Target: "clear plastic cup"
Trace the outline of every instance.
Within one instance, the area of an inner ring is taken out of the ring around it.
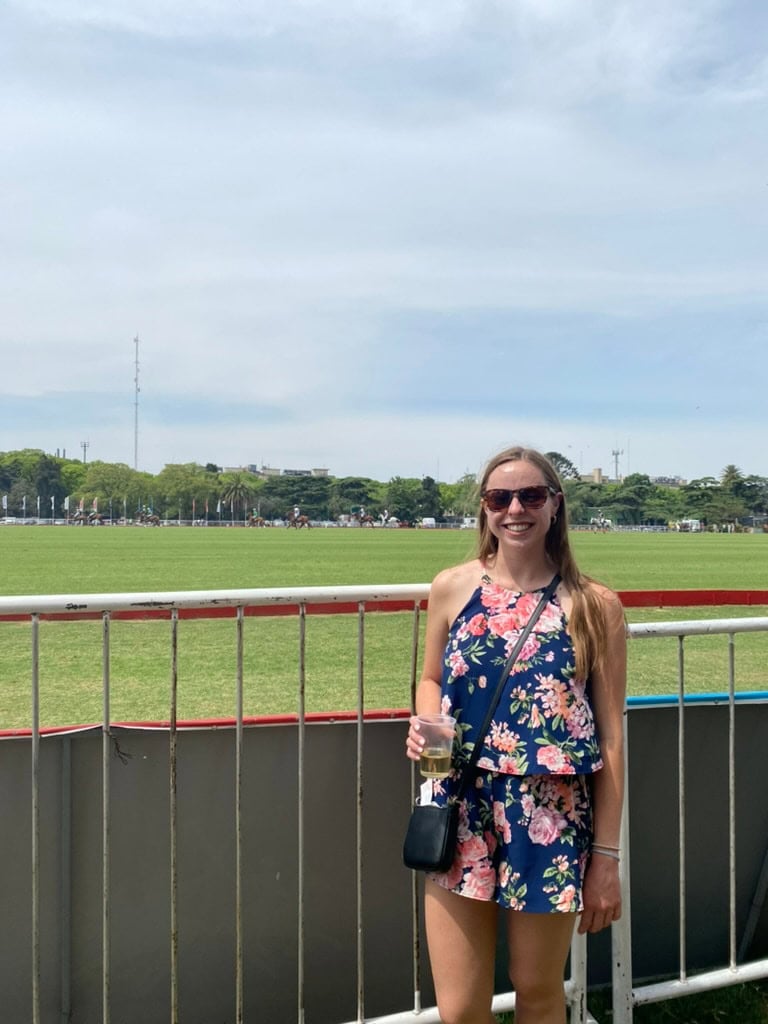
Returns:
[[[420,771],[423,776],[430,779],[446,777],[450,772],[453,743],[456,731],[456,719],[450,716],[439,714],[417,715],[419,731],[424,738],[425,744],[420,757]]]

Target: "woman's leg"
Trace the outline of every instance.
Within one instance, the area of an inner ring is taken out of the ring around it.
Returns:
[[[565,1024],[566,1018],[564,987],[564,971],[577,914],[568,913],[531,913],[508,911],[506,916],[509,953],[509,972],[515,991],[515,1024]]]
[[[495,1019],[491,1011],[494,982],[498,906],[493,902],[474,899],[452,893],[428,879],[425,884],[425,920],[431,967],[441,1021],[445,1024],[494,1024]]]

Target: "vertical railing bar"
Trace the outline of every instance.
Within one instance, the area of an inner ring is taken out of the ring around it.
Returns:
[[[419,879],[416,871],[411,871],[412,927],[413,992],[414,998],[414,1013],[420,1013],[422,1008],[420,983],[421,973],[421,958],[419,896]],[[411,650],[410,681],[410,709],[415,711],[415,701],[418,667],[418,656],[420,636],[420,607],[417,601],[414,607]],[[415,762],[410,762],[410,785],[411,806],[413,806],[416,796],[416,769]]]
[[[686,827],[685,819],[686,803],[685,778],[685,748],[684,701],[685,691],[684,636],[678,636],[678,808],[679,830],[679,979],[685,980],[687,973],[687,957],[686,934],[687,925],[686,908]]]
[[[39,614],[33,614],[31,618],[32,671],[31,692],[32,739],[31,750],[31,800],[32,827],[31,844],[32,868],[32,1006],[33,1024],[40,1024],[41,1017],[40,992],[41,973],[40,954],[40,817],[39,794],[40,770],[39,665]]]
[[[614,1024],[633,1024],[633,1004],[632,983],[633,977],[631,923],[631,878],[629,800],[629,735],[627,706],[625,702],[623,718],[624,754],[624,798],[622,808],[620,835],[621,860],[619,870],[622,900],[622,914],[620,920],[611,926],[612,976],[612,1000]]]
[[[178,611],[175,607],[171,613],[171,668],[169,722],[169,799],[170,833],[170,912],[171,1024],[179,1024],[179,980],[178,963],[179,941],[178,918],[178,816],[177,790],[178,776],[178,745],[177,724],[178,702]]]
[[[298,811],[297,833],[298,855],[298,945],[297,1014],[298,1024],[304,1024],[305,1014],[305,889],[304,852],[305,838],[304,834],[305,764],[305,738],[306,716],[305,696],[306,674],[305,654],[306,638],[306,603],[302,602],[299,606],[299,668],[298,691]]]
[[[243,912],[243,885],[242,806],[243,746],[243,661],[244,639],[244,606],[238,606],[236,624],[237,649],[236,672],[236,770],[235,797],[236,845],[236,1016],[237,1024],[242,1024],[244,1011]]]
[[[586,934],[579,934],[576,929],[571,942],[569,978],[566,985],[567,998],[569,1005],[568,1024],[585,1024],[587,1012],[586,999],[587,951]]]
[[[60,1015],[62,1024],[69,1024],[71,1017],[72,900],[72,849],[71,760],[71,737],[62,737],[61,752],[60,840],[61,846],[59,877],[59,895],[61,911],[61,917],[59,933],[60,953]]]
[[[111,949],[110,934],[110,853],[111,831],[110,774],[111,741],[110,680],[110,612],[104,612],[102,619],[102,672],[103,704],[102,743],[102,1018],[103,1024],[110,1024],[110,987],[111,983],[110,970]]]
[[[365,620],[365,605],[362,601],[358,605],[357,689],[356,758],[356,923],[357,927],[356,946],[357,974],[357,1022],[364,1022],[364,954],[363,931],[363,889],[362,885],[363,863],[362,852],[363,824],[362,817],[363,795],[363,760],[364,690]]]
[[[735,749],[735,633],[728,633],[729,668],[729,709],[728,732],[728,760],[729,812],[729,954],[730,968],[735,971],[737,963],[736,908],[736,809]]]

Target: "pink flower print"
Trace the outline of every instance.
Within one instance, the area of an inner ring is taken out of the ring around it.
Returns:
[[[483,864],[473,865],[473,871],[465,878],[462,892],[464,896],[488,901],[493,898],[496,885],[496,872],[492,865],[487,861]]]
[[[482,588],[481,597],[481,604],[491,612],[499,612],[508,610],[510,601],[509,592],[495,584],[491,584]]]
[[[553,865],[559,873],[564,874],[567,872],[570,866],[568,858],[565,856],[561,855],[553,859]]]
[[[441,699],[441,714],[450,715],[452,706],[451,698],[447,695],[443,695]]]
[[[549,771],[559,774],[571,774],[575,773],[575,769],[566,754],[556,746],[552,745],[542,746],[537,752],[537,764],[546,767]]]
[[[538,652],[541,645],[539,640],[535,634],[531,633],[526,639],[522,647],[516,664],[512,672],[523,671],[523,663],[531,662]],[[517,636],[509,637],[505,650],[505,652],[509,657],[517,640]]]
[[[498,761],[498,765],[497,769],[500,773],[509,774],[521,774],[519,767],[519,755],[500,755]]]
[[[594,723],[589,709],[585,703],[579,703],[571,708],[566,717],[565,723],[569,735],[577,739],[591,738],[594,734]]]
[[[562,816],[548,808],[541,806],[534,809],[528,829],[529,840],[533,843],[539,845],[550,845],[558,839],[565,825]]]
[[[467,624],[467,629],[470,635],[475,636],[480,636],[486,631],[486,621],[485,616],[478,612]]]
[[[448,661],[450,666],[451,672],[454,677],[458,677],[462,676],[468,672],[469,668],[461,653],[456,651],[449,655]]]
[[[555,658],[554,651],[550,651],[545,655],[544,660],[546,662],[553,662]]]
[[[499,865],[499,884],[501,888],[506,887],[512,876],[512,873],[508,862],[504,861]]]
[[[576,901],[576,887],[569,883],[562,891],[559,895],[555,907],[556,911],[561,912],[571,912],[577,910]]]
[[[522,796],[521,801],[522,810],[525,817],[530,818],[535,808],[535,798],[529,793]]]
[[[481,613],[477,613],[468,621],[463,621],[457,630],[455,635],[457,640],[463,640],[469,636],[481,636],[485,631],[485,616]]]
[[[534,627],[535,631],[547,635],[554,633],[562,628],[563,617],[562,610],[556,605],[550,602],[542,612]]]
[[[504,803],[500,801],[494,801],[493,806],[494,825],[501,834],[504,842],[507,843],[511,842],[511,827],[506,815],[506,809]]]
[[[488,771],[496,771],[497,767],[493,759],[488,756],[481,756],[476,763],[477,768]],[[478,782],[478,788],[481,786],[481,782]]]
[[[518,746],[520,739],[519,735],[512,732],[505,723],[492,722],[490,733],[490,746],[494,749],[506,752],[513,752]]]
[[[484,841],[488,851],[488,856],[492,858],[498,844],[496,837],[492,832],[486,831],[484,834]]]
[[[496,636],[502,637],[508,640],[512,638],[516,639],[521,630],[521,626],[519,618],[513,610],[503,610],[505,611],[493,615],[488,618],[488,627],[490,632]]]
[[[478,687],[481,689],[485,689],[487,685],[487,678],[485,675],[481,675],[478,679]]]
[[[456,857],[453,863],[447,872],[442,875],[433,876],[447,889],[455,889],[461,882],[464,870],[460,858]]]
[[[516,603],[515,607],[519,614],[523,624],[527,623],[538,604],[539,600],[539,596],[534,593],[525,593],[520,595]],[[546,608],[542,611],[542,615],[546,614]]]
[[[484,859],[488,857],[488,849],[483,839],[475,835],[470,835],[466,840],[461,843],[461,858],[464,865],[468,866]]]
[[[560,716],[566,718],[569,712],[569,691],[566,683],[551,675],[547,676],[542,675],[536,675],[538,684],[536,693],[544,709],[545,718]]]
[[[531,729],[539,729],[542,725],[542,721],[538,705],[534,704],[530,708],[529,723]]]

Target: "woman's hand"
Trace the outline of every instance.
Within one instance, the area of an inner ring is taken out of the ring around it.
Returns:
[[[406,756],[412,760],[418,761],[424,746],[424,738],[419,730],[418,723],[418,719],[415,715],[410,717],[410,725],[408,734],[406,740]]]
[[[621,917],[621,893],[619,877],[618,862],[614,859],[597,853],[593,853],[586,871],[583,888],[583,901],[584,907],[578,929],[579,933],[596,933]]]

